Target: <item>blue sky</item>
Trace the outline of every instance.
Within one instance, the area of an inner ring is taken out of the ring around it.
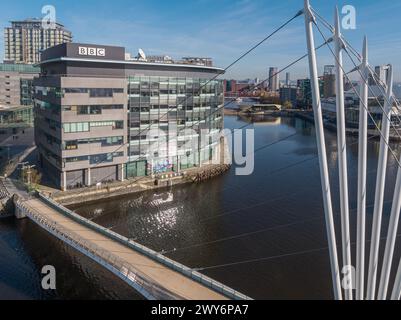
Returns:
[[[4,28],[10,20],[31,17],[41,17],[41,7],[50,4],[55,6],[57,11],[57,20],[73,32],[74,41],[124,46],[135,55],[140,47],[148,54],[165,54],[178,58],[188,55],[211,56],[218,66],[225,67],[249,48],[298,11],[303,5],[303,0],[149,0],[145,1],[133,0],[109,0],[55,1],[16,0],[12,1],[2,1],[0,13],[0,28]],[[357,20],[356,30],[350,30],[343,32],[356,49],[361,49],[364,34],[368,35],[370,47],[370,61],[371,65],[393,63],[395,70],[395,79],[401,82],[401,1],[353,0],[346,1],[324,0],[311,0],[313,7],[331,23],[333,19],[334,6],[352,5],[356,8]],[[286,28],[236,65],[227,73],[226,78],[266,78],[268,66],[282,67],[305,53],[306,49],[303,17],[299,17]],[[290,70],[292,79],[303,77],[308,74],[306,61],[298,64]],[[324,49],[318,52],[319,65],[322,69],[324,64],[332,64],[333,60],[328,50]],[[4,45],[2,36],[0,42],[0,58],[3,58]],[[316,45],[322,42],[320,36],[316,33]],[[347,63],[346,68],[350,69],[351,65]]]

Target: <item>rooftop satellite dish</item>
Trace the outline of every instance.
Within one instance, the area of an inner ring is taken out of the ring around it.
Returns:
[[[146,56],[143,50],[141,49],[139,49],[138,52],[138,59],[141,60],[145,60],[146,62]]]

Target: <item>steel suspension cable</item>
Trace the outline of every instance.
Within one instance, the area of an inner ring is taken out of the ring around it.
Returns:
[[[226,71],[266,41],[294,20],[299,16],[303,14],[303,10],[299,10],[294,16],[284,23],[279,27],[250,49],[225,68],[224,71]],[[255,86],[255,88],[264,83],[295,64],[303,59],[309,55],[305,53],[305,55],[297,59],[276,73],[261,82]],[[220,75],[217,75],[211,79],[199,88],[199,92],[209,83],[217,78]],[[230,102],[217,109],[209,115],[206,119],[218,112],[222,109],[228,104],[232,102],[231,100]],[[113,154],[125,146],[130,144],[130,141],[118,147],[115,151],[114,149]],[[141,131],[136,135],[132,137],[138,136],[142,133],[150,129],[151,125],[150,124],[147,128]],[[95,168],[100,164],[104,163],[104,161],[100,161],[93,167],[91,169]],[[325,45],[325,42],[315,49],[316,51]],[[170,109],[168,109],[164,115],[160,119],[167,115]],[[104,179],[111,177],[115,174],[112,174],[104,178]],[[188,128],[193,128],[196,124],[194,124]],[[73,182],[77,181],[79,178],[78,176]],[[249,86],[243,89],[249,90]],[[199,120],[197,124],[199,123],[204,120]],[[185,103],[188,99],[186,97]]]
[[[192,268],[192,270],[201,271],[214,269],[233,266],[251,263],[267,261],[282,258],[311,253],[328,250],[330,248],[327,246],[325,247],[324,247],[313,249],[298,251],[285,254],[271,256],[265,257],[246,260],[229,263],[211,266],[196,268]],[[386,240],[386,236],[379,239],[382,240]],[[401,234],[398,234],[396,238],[401,237]],[[366,244],[370,242],[370,240],[366,240]],[[350,244],[355,245],[356,243],[357,242],[353,242]]]
[[[240,90],[242,92],[250,89],[251,88],[257,89],[261,85],[293,66],[304,59],[309,55],[304,53],[304,55],[296,59],[281,69],[264,80],[256,84],[250,85]],[[231,99],[231,101],[225,102],[222,106],[218,108],[205,118],[205,120],[209,118],[218,112],[220,112],[226,106],[231,103],[235,99]],[[113,151],[113,153],[117,152],[122,148],[129,145],[131,142],[126,142],[128,143],[123,144]],[[192,128],[197,125],[204,120],[199,120],[187,128]],[[146,127],[148,128],[142,130],[137,134],[134,137],[138,136],[145,131],[149,130],[150,126]],[[95,168],[104,163],[104,161],[100,161],[93,167],[91,169]],[[327,43],[323,43],[314,49],[318,50],[323,47]],[[107,176],[103,179],[114,176],[114,173]],[[239,129],[242,129],[253,124],[248,124]],[[167,111],[160,119],[162,119],[169,112]],[[71,182],[78,181],[79,177],[78,177]]]
[[[273,175],[289,168],[294,167],[307,162],[313,160],[317,158],[315,155],[314,157],[303,160],[282,168],[276,170],[268,174],[269,177]],[[224,212],[215,216],[205,219],[203,219],[199,222],[211,220],[219,217],[232,214],[245,209],[250,208],[250,207],[243,207],[228,212]],[[264,149],[268,147],[268,146],[272,146],[287,139],[297,134],[293,134],[286,137],[275,142],[266,145],[258,149],[255,153]],[[283,196],[274,199],[270,199],[269,201],[256,204],[252,206],[253,207],[279,200],[287,198],[287,196]],[[113,229],[123,224],[129,223],[131,220],[131,218],[128,222],[126,221],[112,225],[106,228]],[[96,219],[100,217],[104,217],[107,213],[102,215],[93,217],[92,219]],[[350,147],[358,143],[357,141],[348,145]],[[230,188],[225,188],[219,192],[222,192]],[[369,174],[377,171],[373,170],[369,172]],[[368,138],[371,139],[375,137],[373,136]],[[240,186],[236,188],[242,189]],[[262,176],[267,176],[266,174]]]
[[[321,220],[325,218],[320,216],[320,217],[305,219],[285,224],[269,227],[264,228],[249,232],[239,234],[222,238],[219,238],[215,240],[207,241],[191,245],[181,247],[172,249],[163,250],[158,253],[165,255],[166,254],[178,252],[178,251],[190,249],[203,246],[237,239],[266,232],[268,231],[272,231],[289,227],[304,223]],[[349,212],[356,212],[357,208],[351,208]],[[368,205],[367,204],[367,208],[371,208],[375,205],[372,203]],[[336,217],[341,217],[341,213],[337,213],[333,215]],[[391,201],[386,201],[385,204],[393,203]],[[249,208],[242,208],[247,210]]]
[[[372,234],[371,249],[369,273],[368,282],[368,299],[374,299],[375,284],[377,268],[377,263],[378,247],[380,244],[379,237],[380,239],[381,214],[376,214],[373,223]],[[356,89],[352,86],[353,90],[360,100],[362,104],[372,121],[375,125],[380,134],[382,139],[381,141],[387,146],[398,165],[401,169],[401,164],[392,148],[390,146],[387,140],[383,133],[380,129],[370,112],[368,106],[366,106]],[[321,36],[325,39],[327,39],[323,33],[317,23],[316,24],[317,28]],[[337,60],[337,58],[329,44],[327,46],[335,59]],[[347,78],[350,82],[349,76],[344,72],[344,73]],[[384,110],[383,112],[385,115],[386,113]],[[382,206],[381,199],[380,201]]]
[[[358,71],[364,83],[368,84],[369,81],[362,74],[360,69],[351,56],[349,51],[346,48],[345,51],[355,68],[346,74],[348,74],[354,71]],[[380,89],[384,99],[390,104],[391,104],[383,90],[386,85],[384,84],[378,85],[377,79],[381,82],[380,78],[379,80],[374,72],[369,65],[369,68],[373,79]],[[353,47],[349,41],[348,42],[343,36],[342,39],[350,49],[351,52],[360,62],[362,58],[358,51]],[[374,93],[371,87],[368,85],[368,89],[379,105],[383,112],[390,121],[388,114],[384,111],[384,107],[378,99],[378,98]],[[333,26],[328,22],[323,17],[319,15],[314,11],[317,15],[320,21],[326,26],[329,31],[333,32]],[[400,124],[401,120],[399,114],[395,114]],[[400,139],[401,139],[401,135],[398,132],[394,126],[393,127]],[[397,106],[399,108],[398,102],[394,99]],[[349,82],[351,80],[348,78]],[[394,93],[393,96],[394,97]]]
[[[363,105],[373,123],[383,139],[386,140],[378,125],[371,114],[368,108],[364,103]],[[399,160],[395,153],[387,141],[385,141],[386,144],[393,156],[399,167],[401,167],[401,164]],[[352,87],[355,93],[360,100],[361,100],[361,98],[359,94],[354,87]],[[326,38],[322,32],[321,31],[319,27],[318,28],[319,32],[322,36],[325,40]],[[332,50],[332,49],[328,43],[327,45],[330,49],[334,57],[336,58],[334,53]],[[347,78],[349,82],[351,80],[344,70],[344,74]]]

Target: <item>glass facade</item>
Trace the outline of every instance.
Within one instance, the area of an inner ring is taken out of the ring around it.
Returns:
[[[79,145],[90,144],[99,144],[103,147],[104,146],[114,146],[123,145],[124,138],[121,136],[118,136],[114,137],[108,137],[92,138],[73,140],[68,140],[63,143],[63,150],[74,150],[78,149]]]
[[[223,128],[223,81],[193,78],[151,77],[128,77],[128,106],[129,114],[128,129],[129,147],[128,151],[127,178],[131,177],[175,171],[192,167],[205,160],[209,160],[212,146],[201,147],[199,142],[201,130],[210,132],[219,131]]]
[[[20,127],[22,123],[29,125],[33,125],[33,107],[31,106],[24,106],[20,107],[14,107],[2,110],[0,110],[0,124],[13,126],[14,125],[20,125]]]
[[[90,98],[91,97],[113,97],[114,93],[124,93],[123,89],[119,88],[65,88],[63,93],[89,93]]]
[[[113,128],[114,129],[123,129],[123,121],[95,121],[91,122],[84,122],[68,123],[64,123],[63,125],[64,133],[89,132],[91,127],[104,127],[108,126]]]
[[[33,105],[33,79],[27,79],[21,78],[20,81],[20,104],[23,105]]]
[[[11,72],[26,73],[39,74],[40,72],[40,67],[37,67],[31,64],[18,64],[4,63],[0,63],[0,71],[3,72]]]

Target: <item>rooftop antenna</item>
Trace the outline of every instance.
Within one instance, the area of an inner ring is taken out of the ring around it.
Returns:
[[[144,52],[140,47],[138,51],[138,57],[137,55],[138,60],[145,61],[147,60],[146,56]]]

